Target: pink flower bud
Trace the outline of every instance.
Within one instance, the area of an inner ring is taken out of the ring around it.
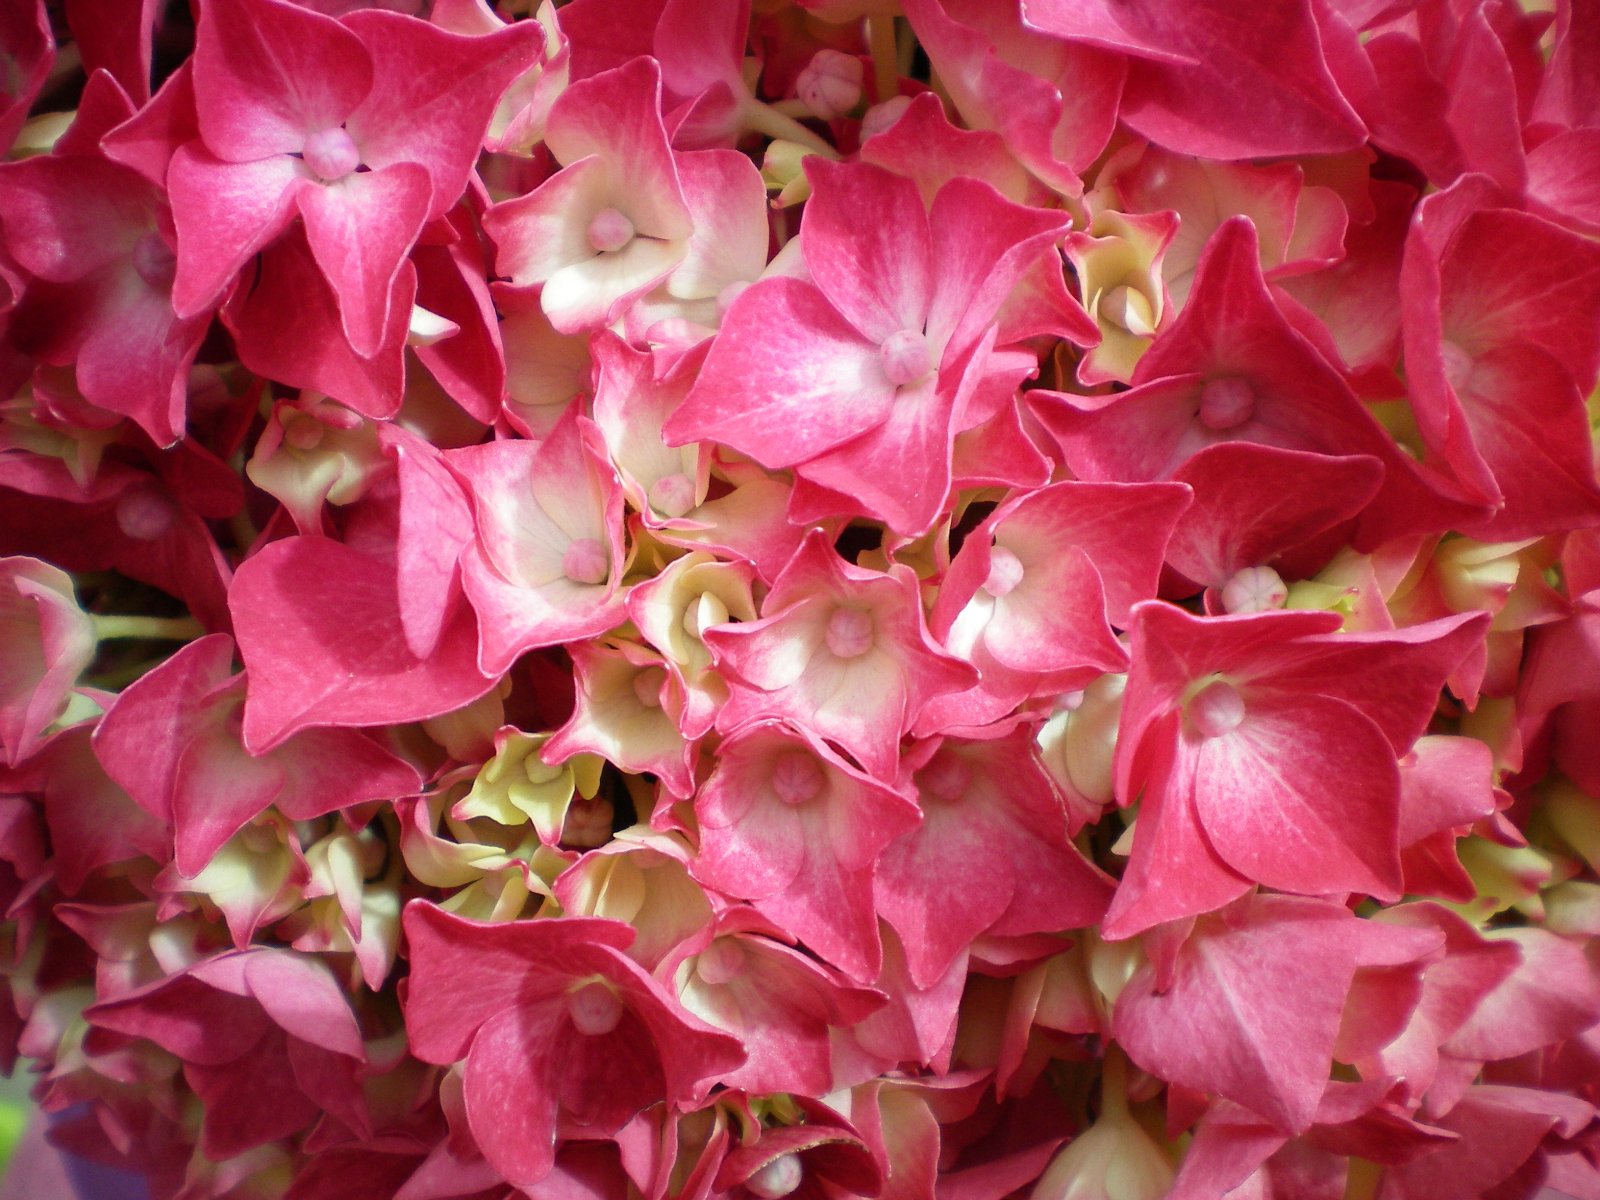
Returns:
[[[865,611],[840,606],[831,615],[827,624],[825,638],[829,650],[838,658],[850,659],[859,657],[871,649],[875,639],[875,629],[872,615]]]
[[[605,547],[595,538],[581,538],[570,543],[562,557],[562,571],[566,578],[575,583],[597,585],[605,581],[609,572],[609,562]]]
[[[573,1023],[581,1033],[587,1036],[597,1036],[609,1033],[619,1024],[624,1010],[622,1003],[613,990],[605,983],[596,978],[571,992],[568,997],[568,1011]]]
[[[750,1175],[743,1183],[746,1189],[763,1200],[779,1200],[795,1191],[801,1182],[803,1171],[799,1158],[792,1154],[784,1154],[777,1157]]]
[[[1282,608],[1287,600],[1288,588],[1278,573],[1269,566],[1243,568],[1234,574],[1223,587],[1221,598],[1223,608],[1230,613],[1253,613]]]
[[[349,133],[343,127],[334,127],[310,134],[303,148],[303,158],[308,168],[321,179],[327,182],[334,182],[345,177],[355,170],[360,161],[359,151]]]
[[[803,751],[793,751],[782,756],[772,766],[771,783],[774,791],[783,802],[790,805],[802,804],[816,797],[823,790],[824,776],[821,768],[813,756]]]
[[[639,703],[646,708],[659,708],[661,704],[661,692],[666,680],[666,671],[660,666],[650,666],[639,671],[633,678],[632,689]]]
[[[733,980],[742,972],[747,957],[737,938],[723,937],[714,940],[696,959],[695,970],[700,979],[712,986],[721,986]]]
[[[797,78],[795,86],[797,96],[819,119],[832,120],[848,114],[861,100],[865,67],[859,57],[824,48],[816,53]]]
[[[1206,428],[1221,432],[1233,429],[1250,420],[1254,413],[1256,401],[1254,389],[1248,380],[1236,376],[1210,380],[1203,386],[1200,397],[1199,420]]]
[[[144,235],[135,243],[131,257],[135,271],[146,284],[156,291],[170,291],[176,272],[176,255],[159,233],[152,231]]]
[[[617,209],[609,207],[601,210],[592,217],[587,228],[587,237],[590,245],[598,252],[605,253],[620,250],[632,240],[635,234],[635,227],[629,218]]]
[[[695,506],[695,488],[693,483],[685,474],[678,473],[661,477],[650,487],[647,498],[652,508],[669,518],[681,517]]]
[[[905,329],[891,334],[880,346],[880,357],[886,377],[895,386],[905,386],[921,381],[932,372],[934,365],[926,337],[921,331]]]
[[[1215,738],[1229,733],[1242,723],[1246,711],[1242,696],[1232,684],[1221,678],[1215,678],[1205,684],[1185,705],[1184,712],[1191,726],[1205,738]]]
[[[129,537],[141,541],[153,541],[167,532],[176,516],[176,511],[171,501],[152,487],[136,487],[124,492],[119,499],[115,511],[117,524],[120,530]]]

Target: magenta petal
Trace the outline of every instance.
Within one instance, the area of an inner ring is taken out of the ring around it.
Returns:
[[[939,248],[931,268],[934,276],[927,316],[929,338],[949,337],[944,362],[972,346],[994,320],[1028,268],[1043,258],[1059,272],[1054,246],[1070,228],[1070,223],[1060,211],[1026,207],[1006,200],[989,183],[957,177],[940,189],[928,215],[931,243]]]
[[[514,78],[537,61],[543,34],[536,22],[521,22],[488,35],[459,35],[399,13],[364,7],[348,14],[342,24],[357,35],[372,60],[372,86],[349,117],[347,126],[365,164],[377,170],[402,161],[426,168],[431,186],[430,219],[447,211],[461,194],[484,141],[495,106]]]
[[[392,284],[398,270],[426,220],[432,197],[428,171],[414,163],[395,163],[374,171],[350,174],[334,183],[303,187],[298,194],[299,209],[305,219],[308,241],[313,255],[338,298],[343,328],[355,352],[369,359],[384,346]]]
[[[234,647],[231,639],[219,633],[195,640],[124,689],[99,723],[93,735],[94,752],[108,772],[148,812],[164,821],[171,820],[171,801],[179,776],[179,760],[187,743],[206,722],[214,693],[227,682],[231,674]]]
[[[554,1165],[558,1101],[557,1081],[571,1049],[570,1039],[561,1037],[567,1016],[564,1003],[547,1001],[544,1005],[509,1007],[488,1020],[474,1039],[467,1060],[464,1093],[467,1118],[483,1155],[512,1183],[529,1186],[544,1178]]]
[[[202,1102],[204,1112],[199,1150],[213,1160],[223,1161],[302,1130],[321,1114],[318,1107],[301,1090],[288,1063],[288,1039],[273,1029],[241,1058],[223,1065],[187,1064],[183,1074]]]
[[[1268,564],[1281,552],[1357,515],[1378,491],[1384,474],[1381,462],[1368,455],[1337,457],[1244,442],[1220,443],[1197,452],[1173,476],[1194,488],[1195,505],[1179,519],[1167,552],[1168,563],[1198,585],[1220,588],[1242,568]]]
[[[1244,876],[1280,890],[1308,895],[1362,891],[1388,903],[1399,899],[1401,878],[1398,848],[1399,778],[1392,748],[1379,730],[1359,710],[1338,701],[1299,695],[1257,696],[1246,690],[1246,719],[1233,733],[1187,745],[1184,752],[1195,755],[1195,808],[1218,856]]]
[[[1311,1125],[1327,1082],[1342,1009],[1355,972],[1355,917],[1339,905],[1294,897],[1262,896],[1198,921],[1189,940],[1178,950],[1170,986],[1157,990],[1154,967],[1142,967],[1119,997],[1113,1017],[1113,1034],[1140,1066],[1174,1083],[1218,1093],[1260,1114],[1287,1133],[1301,1132]]]
[[[365,358],[356,354],[344,336],[337,299],[311,255],[302,227],[295,227],[263,252],[252,288],[238,290],[220,315],[233,334],[241,361],[258,375],[292,385],[322,392],[366,416],[385,421],[394,416],[403,398],[405,377],[404,340],[416,289],[415,273],[402,263],[389,302],[389,323],[379,355]]]
[[[244,743],[259,754],[300,729],[315,725],[376,725],[423,719],[456,709],[486,692],[494,683],[476,668],[476,626],[469,609],[461,604],[448,622],[432,657],[418,660],[406,646],[393,567],[323,537],[295,537],[272,543],[240,566],[228,597],[250,682],[244,717]],[[351,638],[351,629],[361,629],[362,637]]]
[[[108,296],[78,354],[76,370],[78,384],[85,397],[111,411],[128,415],[160,445],[170,446],[183,436],[188,400],[188,373],[209,324],[205,318],[186,320],[176,317],[167,291],[152,289],[126,265],[117,279],[115,292]]]
[[[195,57],[195,99],[201,133],[208,149],[220,158],[239,163],[300,151],[309,134],[340,126],[372,86],[372,60],[358,38],[333,19],[296,5],[268,0],[209,0],[199,24]]]
[[[877,346],[863,337],[813,285],[790,278],[775,278],[753,284],[731,305],[695,385],[682,406],[665,421],[662,435],[669,445],[708,440],[722,441],[772,468],[785,467],[817,456],[873,428],[889,415],[898,391],[884,374]]]
[[[1149,734],[1154,762],[1142,794],[1131,857],[1103,922],[1102,935],[1111,941],[1130,937],[1160,924],[1216,910],[1250,890],[1251,882],[1227,866],[1212,847],[1194,810],[1193,756],[1181,755],[1175,747],[1181,715],[1173,712]]]
[[[404,584],[399,595],[400,612],[408,649],[419,658],[426,658],[437,647],[457,591],[459,556],[473,537],[472,513],[462,490],[430,444],[396,426],[384,426],[379,437],[387,437],[398,466],[400,489],[400,528],[396,564]]]
[[[1047,32],[1133,54],[1122,99],[1120,119],[1149,139],[1187,154],[1222,159],[1349,151],[1362,144],[1366,130],[1340,92],[1327,68],[1311,6],[1306,0],[1272,5],[1241,22],[1229,0],[1204,0],[1179,5],[1156,0],[1115,3],[1110,0],[1024,0],[1024,19]]]
[[[412,1053],[424,1061],[446,1066],[465,1057],[476,1031],[496,1014],[528,998],[528,974],[541,963],[558,972],[565,964],[561,949],[575,937],[594,945],[624,949],[634,940],[631,928],[619,922],[567,917],[559,923],[523,922],[490,926],[460,918],[424,901],[414,901],[405,909],[404,926],[412,968],[405,996],[406,1028]]]
[[[277,763],[250,755],[240,744],[219,731],[201,734],[192,740],[177,760],[171,806],[176,838],[176,864],[184,876],[197,877],[221,846],[254,817],[266,811],[283,788],[284,771]]]
[[[178,263],[173,288],[173,306],[181,317],[196,316],[208,309],[254,253],[276,237],[289,223],[298,186],[305,177],[299,160],[284,154],[243,163],[229,163],[211,154],[199,143],[187,143],[174,154],[167,179],[178,241]]]
[[[921,332],[928,319],[934,281],[933,249],[928,229],[928,219],[914,183],[870,164],[837,165],[813,156],[806,163],[814,191],[804,213],[802,249],[807,268],[823,295],[869,343],[880,344],[893,333],[908,329]]]

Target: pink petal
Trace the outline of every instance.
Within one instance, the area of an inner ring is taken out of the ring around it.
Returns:
[[[467,606],[458,606],[431,658],[419,659],[406,648],[393,566],[321,537],[294,537],[270,544],[240,566],[228,595],[241,653],[250,675],[243,730],[246,745],[259,754],[300,729],[315,725],[376,725],[423,719],[456,709],[483,694],[494,682],[476,669],[476,625]],[[352,627],[364,630],[360,639],[349,637]]]
[[[878,346],[890,335],[903,330],[923,331],[928,321],[934,286],[934,263],[927,216],[913,183],[869,164],[835,165],[814,156],[806,162],[814,193],[806,208],[801,241],[807,269],[825,298],[866,341]]]
[[[364,7],[348,14],[341,23],[358,37],[372,60],[372,84],[348,119],[347,128],[360,150],[362,162],[376,170],[398,163],[413,163],[426,169],[432,192],[427,217],[444,214],[462,193],[481,148],[497,103],[516,76],[536,63],[542,49],[542,33],[536,22],[521,22],[488,35],[459,35],[399,13]]]
[[[1230,735],[1186,742],[1184,753],[1194,755],[1194,808],[1219,857],[1243,876],[1278,889],[1303,894],[1331,894],[1359,890],[1387,903],[1399,899],[1401,878],[1398,849],[1399,779],[1390,743],[1360,711],[1342,702],[1301,695],[1256,696],[1246,689],[1244,722]]]
[[[197,316],[209,308],[251,256],[282,232],[291,218],[294,202],[306,175],[300,161],[285,154],[234,164],[216,157],[198,143],[189,143],[174,153],[167,183],[178,235],[178,261],[172,301],[180,317]]]
[[[777,278],[758,282],[742,293],[730,308],[695,385],[682,406],[664,423],[663,436],[670,445],[693,441],[721,441],[771,467],[787,467],[814,457],[873,428],[890,414],[898,391],[883,372],[877,346],[862,337],[815,286],[793,279]]]
[[[338,299],[343,330],[357,354],[370,359],[385,345],[393,282],[428,213],[432,193],[427,171],[416,164],[401,162],[367,172],[353,173],[331,184],[307,184],[298,191],[298,205],[305,222],[311,252]]]
[[[1171,986],[1156,991],[1154,967],[1142,967],[1120,995],[1113,1016],[1113,1034],[1138,1065],[1173,1082],[1218,1093],[1262,1115],[1283,1131],[1297,1134],[1310,1126],[1327,1083],[1340,1016],[1355,971],[1354,917],[1337,904],[1291,897],[1262,896],[1201,920],[1177,954]]]
[[[341,126],[373,85],[371,57],[356,36],[333,19],[295,5],[268,0],[212,0],[199,24],[195,57],[195,97],[201,133],[211,154],[237,164],[301,150],[308,134]]]

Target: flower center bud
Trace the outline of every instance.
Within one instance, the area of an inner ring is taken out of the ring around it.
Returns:
[[[834,610],[827,623],[825,638],[828,649],[839,659],[852,659],[865,654],[873,646],[875,631],[872,615],[864,611],[841,607]]]
[[[746,956],[745,951],[734,938],[717,938],[697,957],[696,972],[700,979],[712,986],[719,986],[727,983],[739,975],[743,968]]]
[[[1202,387],[1198,419],[1207,428],[1219,432],[1233,429],[1251,419],[1254,414],[1256,399],[1254,390],[1248,380],[1238,377],[1226,377],[1209,381]]]
[[[594,585],[604,583],[609,572],[609,561],[605,548],[597,539],[583,538],[571,542],[562,556],[562,571],[566,578],[576,583]]]
[[[1240,725],[1245,715],[1245,705],[1242,697],[1236,688],[1225,680],[1218,678],[1205,685],[1190,699],[1184,711],[1193,728],[1206,738],[1215,738],[1229,733]]]
[[[919,382],[931,373],[934,365],[925,335],[920,331],[904,329],[890,335],[880,346],[880,357],[886,377],[893,385],[902,386]]]
[[[797,1155],[783,1154],[766,1164],[746,1179],[745,1186],[748,1191],[762,1200],[779,1200],[795,1191],[801,1182],[803,1169]]]
[[[284,442],[295,450],[307,452],[315,449],[322,441],[326,428],[321,421],[308,414],[282,410],[280,418],[283,429]]]
[[[595,214],[587,228],[588,243],[598,252],[605,253],[621,250],[635,237],[635,227],[629,218],[617,209],[608,207]]]
[[[792,751],[783,755],[772,765],[771,784],[774,791],[783,802],[790,805],[798,805],[814,799],[822,790],[825,782],[822,768],[813,755],[803,751]]]
[[[327,182],[334,182],[350,174],[359,165],[360,157],[353,139],[343,127],[334,127],[311,134],[304,145],[302,155],[307,167],[321,179]]]
[[[588,798],[578,795],[572,801],[564,817],[559,843],[565,849],[592,849],[604,845],[611,840],[614,811],[613,804],[602,796]]]
[[[1124,285],[1113,288],[1102,296],[1096,310],[1098,315],[1110,324],[1136,336],[1149,336],[1154,333],[1156,321],[1149,298],[1139,290]]]
[[[670,518],[681,517],[694,507],[695,489],[693,482],[684,474],[679,473],[661,477],[650,487],[647,498],[652,508]]]
[[[934,758],[917,776],[917,783],[921,791],[930,797],[947,802],[957,801],[965,794],[971,781],[972,773],[970,765],[963,759],[953,754],[943,753]]]
[[[115,517],[119,529],[128,537],[143,541],[153,541],[166,533],[173,523],[176,513],[172,502],[152,488],[132,488],[122,494],[116,506]]]
[[[653,709],[661,707],[661,692],[666,680],[666,671],[660,666],[650,666],[636,673],[633,678],[632,688],[636,698],[643,707]]]
[[[1003,597],[1011,592],[1021,581],[1024,571],[1023,566],[1015,553],[1002,546],[996,545],[991,551],[989,572],[982,589],[995,598]]]
[[[1221,599],[1224,610],[1229,613],[1257,613],[1282,608],[1287,600],[1288,588],[1278,573],[1269,566],[1247,567],[1235,573],[1222,588]]]
[[[832,121],[849,113],[862,99],[864,68],[861,58],[825,47],[816,53],[795,80],[795,94],[817,118]]]
[[[131,258],[135,271],[148,286],[157,291],[170,291],[175,276],[176,256],[157,232],[149,232],[140,237],[133,247]]]
[[[707,628],[728,622],[730,615],[728,608],[719,598],[710,592],[701,594],[696,601],[686,609],[683,619],[683,628],[694,638],[699,639]]]
[[[621,1001],[607,984],[595,979],[570,993],[567,1002],[569,1015],[577,1029],[586,1036],[595,1036],[610,1033],[619,1024],[624,1010]]]

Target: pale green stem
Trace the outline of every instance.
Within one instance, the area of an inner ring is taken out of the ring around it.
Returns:
[[[773,138],[797,143],[830,160],[837,160],[840,156],[837,150],[825,140],[793,118],[762,102],[752,99],[743,106],[741,114],[746,128]]]
[[[162,618],[145,616],[90,614],[96,636],[99,640],[126,639],[189,641],[202,636],[206,631],[198,621],[191,617]]]
[[[1105,1050],[1101,1083],[1101,1116],[1116,1119],[1125,1118],[1128,1114],[1127,1089],[1127,1059],[1121,1048],[1113,1043],[1108,1043]]]
[[[889,16],[867,18],[870,54],[872,59],[877,102],[881,104],[899,95],[898,47],[894,18]]]
[[[800,120],[807,119],[813,115],[812,111],[806,103],[798,98],[769,102],[768,107],[781,114]]]

